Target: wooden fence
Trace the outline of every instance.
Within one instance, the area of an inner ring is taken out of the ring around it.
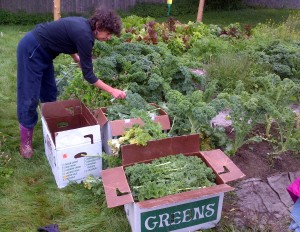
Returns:
[[[61,0],[61,13],[81,13],[90,12],[94,9],[100,6],[103,6],[117,10],[128,10],[136,4],[139,3],[166,3],[168,0]],[[53,12],[53,0],[0,0],[0,9],[7,10],[13,12],[24,11],[30,13],[48,13]],[[279,8],[300,9],[300,0],[243,0],[246,4],[253,6],[259,6],[273,8]]]
[[[61,0],[61,13],[79,13],[90,12],[97,7],[102,6],[113,9],[118,10],[128,10],[136,4],[139,3],[166,3],[167,0]],[[53,12],[53,0],[0,0],[0,9],[9,10],[7,11],[15,12],[22,11],[30,13],[48,13]]]
[[[278,8],[295,9],[300,9],[300,0],[244,0],[244,1],[247,5],[254,6],[264,7],[271,8]]]

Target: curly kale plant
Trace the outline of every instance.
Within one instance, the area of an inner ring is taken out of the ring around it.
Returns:
[[[282,80],[279,76],[275,75],[268,75],[266,76],[262,76],[255,79],[256,80],[257,90],[255,94],[261,107],[265,110],[266,135],[267,139],[271,137],[270,131],[272,124],[275,125],[279,133],[278,144],[278,151],[283,152],[287,150],[300,151],[300,144],[299,129],[295,124],[296,119],[296,115],[291,109],[290,105],[295,102],[297,95],[299,99],[300,85],[287,78]]]
[[[173,118],[174,122],[172,129],[178,135],[200,132],[201,130],[210,126],[210,122],[212,118],[216,116],[219,111],[223,109],[225,105],[225,101],[216,99],[208,103],[207,104],[204,100],[203,92],[199,90],[193,92],[189,94],[185,95],[180,92],[176,90],[170,90],[166,95],[167,102],[166,103],[166,108],[169,115]]]
[[[256,49],[257,50],[250,55],[259,63],[281,77],[281,79],[286,78],[290,78],[299,81],[300,77],[300,47],[299,43],[290,43],[286,44],[281,41],[275,41],[267,46],[263,46]]]
[[[211,168],[207,167],[200,157],[194,156],[184,156],[182,153],[177,155],[172,155],[154,160],[150,163],[142,163],[127,167],[125,171],[133,196],[136,201],[141,201],[149,199],[157,198],[177,193],[211,186],[215,184],[215,176]]]
[[[176,90],[171,90],[167,92],[166,97],[167,101],[164,106],[165,107],[173,122],[173,124],[169,134],[174,135],[181,135],[193,133],[200,133],[202,140],[203,147],[210,148],[218,146],[219,147],[224,145],[226,141],[225,136],[224,130],[211,127],[210,123],[213,118],[225,107],[226,101],[222,99],[214,99],[209,102],[205,102],[205,95],[202,91],[198,90],[186,95],[183,94]]]
[[[255,136],[250,138],[246,138],[252,130],[253,126],[262,121],[264,113],[264,109],[260,106],[259,102],[259,98],[254,94],[250,94],[245,91],[240,92],[242,93],[229,95],[228,93],[222,93],[218,97],[226,99],[229,104],[230,112],[230,118],[232,121],[232,126],[235,132],[235,137],[232,146],[229,143],[227,147],[227,152],[230,154],[235,154],[239,147],[246,143],[256,141],[260,141],[260,138]]]
[[[63,91],[59,94],[59,99],[64,100],[76,98],[81,100],[89,109],[96,109],[100,107],[106,106],[110,104],[111,96],[110,94],[104,91],[98,91],[100,90],[83,79],[82,74],[80,69],[76,69],[73,71],[73,75],[71,79],[69,79],[67,84],[63,87]]]
[[[146,100],[141,97],[138,93],[134,93],[130,91],[127,91],[127,94],[126,99],[122,100],[115,100],[113,104],[112,105],[107,107],[107,116],[110,121],[114,120],[123,119],[129,119],[134,117],[131,113],[131,111],[135,109],[142,110],[147,112],[151,112],[155,113],[156,109],[155,107],[146,102]]]

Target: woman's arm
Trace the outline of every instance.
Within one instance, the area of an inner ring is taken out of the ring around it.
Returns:
[[[93,85],[100,89],[105,91],[109,93],[115,98],[126,98],[126,93],[124,91],[117,89],[113,88],[110,86],[106,84],[102,81],[98,79]],[[74,54],[69,55],[73,58],[74,62],[78,63],[80,67],[80,58],[78,54],[77,53],[75,54]]]
[[[105,91],[111,94],[113,97],[118,99],[119,98],[123,99],[126,98],[126,92],[112,87],[106,84],[102,81],[99,79],[100,80],[96,81],[93,85],[100,89]]]
[[[73,59],[75,63],[77,63],[78,66],[81,67],[80,62],[80,58],[78,54],[76,53],[74,54],[70,54],[70,55]]]

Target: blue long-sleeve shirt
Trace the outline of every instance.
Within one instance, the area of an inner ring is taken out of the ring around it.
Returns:
[[[78,53],[80,59],[80,63],[83,75],[86,80],[91,84],[95,83],[98,79],[95,75],[93,71],[92,54],[92,49],[94,45],[95,40],[90,24],[88,20],[82,17],[66,17],[55,21],[39,24],[32,30],[36,38],[41,44],[54,58],[61,53],[68,54],[73,54]]]

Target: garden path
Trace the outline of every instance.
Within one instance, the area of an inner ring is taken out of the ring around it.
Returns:
[[[254,231],[260,230],[264,231],[281,232],[288,231],[288,227],[291,221],[290,214],[293,206],[293,202],[286,190],[287,186],[293,182],[296,178],[300,176],[300,171],[296,172],[289,172],[277,173],[268,177],[266,182],[260,178],[251,178],[243,180],[236,184],[235,189],[236,198],[234,204],[233,203],[230,209],[228,203],[225,210],[235,212],[231,214],[231,219],[238,228],[243,228],[245,229],[250,227]],[[233,199],[228,201],[232,203]]]

